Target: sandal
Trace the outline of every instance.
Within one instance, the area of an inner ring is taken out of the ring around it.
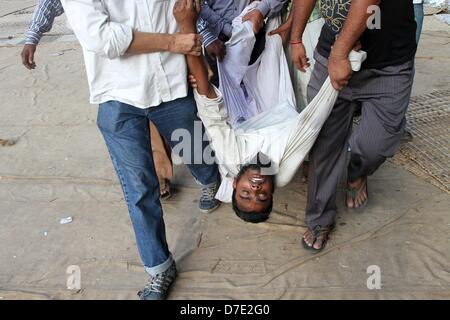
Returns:
[[[322,251],[325,247],[329,238],[329,234],[334,230],[335,226],[335,224],[333,224],[327,227],[317,226],[313,229],[308,228],[308,230],[307,230],[302,238],[302,242],[303,246],[306,250],[313,251],[314,253],[318,253]],[[311,246],[308,245],[305,240],[305,236],[308,232],[311,233],[314,238],[314,240]],[[314,248],[315,243],[320,243],[321,245],[319,249]]]
[[[356,210],[364,208],[367,204],[369,197],[368,187],[367,180],[367,176],[364,180],[364,181],[360,187],[359,188],[349,187],[347,182],[347,187],[345,199],[345,205],[347,208]],[[349,207],[348,204],[348,198],[351,198],[354,205],[356,200],[364,189],[365,189],[367,197],[362,204],[358,207]]]
[[[166,179],[160,179],[159,183],[160,185],[160,199],[163,200],[167,200],[171,197],[170,186],[170,180]]]

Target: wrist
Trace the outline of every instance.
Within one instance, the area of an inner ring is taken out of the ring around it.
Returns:
[[[343,51],[336,50],[332,49],[329,56],[330,60],[347,60],[349,55],[347,52],[347,54]]]
[[[166,51],[172,52],[175,45],[176,39],[176,34],[170,34],[169,33],[168,38],[164,45]]]
[[[292,40],[292,38],[289,42],[290,45],[293,46],[295,45],[299,45],[303,44],[302,40]]]
[[[197,33],[196,27],[192,25],[181,25],[180,28],[180,32],[185,34],[196,33]]]
[[[341,41],[339,41],[339,37],[337,41],[336,39],[335,45],[332,48],[330,53],[330,57],[332,57],[336,59],[348,59],[348,55],[350,54],[351,49],[347,49],[346,47],[342,45]]]

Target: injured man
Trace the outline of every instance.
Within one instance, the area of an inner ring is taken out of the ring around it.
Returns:
[[[207,68],[202,57],[186,56],[190,73],[190,81],[193,86],[199,114],[210,140],[222,177],[222,182],[215,198],[225,202],[232,202],[233,210],[243,221],[255,223],[266,221],[271,213],[275,188],[287,185],[292,179],[313,145],[337,98],[338,93],[327,79],[318,95],[314,99],[301,113],[296,112],[295,98],[280,36],[266,36],[264,49],[256,60],[252,56],[256,41],[251,22],[242,23],[242,16],[258,3],[253,2],[233,23],[233,36],[227,44],[227,56],[219,66],[221,84],[220,91],[209,82]],[[190,0],[178,0],[174,8],[174,14],[182,33],[195,33],[200,1]],[[358,72],[365,57],[365,52],[352,52],[350,56],[353,70]],[[270,31],[276,27],[277,20],[273,19],[268,21],[266,30]]]

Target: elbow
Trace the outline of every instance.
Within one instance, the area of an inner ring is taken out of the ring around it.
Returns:
[[[133,31],[131,27],[119,24],[108,23],[98,28],[93,28],[87,33],[87,37],[79,40],[83,48],[87,51],[109,59],[115,59],[125,54],[129,47],[133,39]]]

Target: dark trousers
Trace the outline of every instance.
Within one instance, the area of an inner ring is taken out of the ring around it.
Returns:
[[[393,156],[398,148],[404,132],[405,122],[405,114],[409,103],[414,75],[414,62],[410,61],[401,65],[391,66],[380,69],[364,69],[354,74],[347,87],[342,90],[334,107],[310,153],[310,165],[307,206],[306,211],[306,221],[309,227],[313,228],[319,225],[327,226],[333,223],[337,212],[336,201],[337,186],[347,164],[349,144],[351,149],[348,170],[348,180],[353,181],[359,178],[372,175],[387,158]],[[316,62],[308,89],[308,100],[311,101],[318,92],[328,76],[328,60],[316,52],[315,56]],[[362,112],[360,125],[352,132],[352,121],[354,109],[360,107]]]

